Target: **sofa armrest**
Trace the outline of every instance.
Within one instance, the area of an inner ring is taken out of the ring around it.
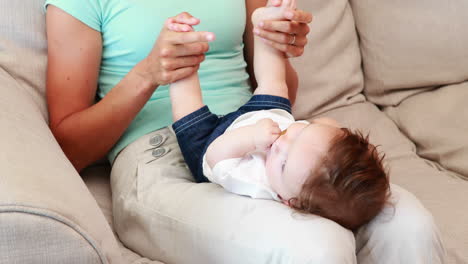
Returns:
[[[121,258],[119,248],[110,228],[98,206],[81,178],[63,153],[48,127],[39,107],[31,97],[7,72],[0,68],[0,145],[3,149],[0,153],[0,253],[2,260],[15,258],[16,263],[29,263],[28,258],[34,258],[33,262],[48,263],[121,263]],[[22,249],[27,249],[30,254],[23,253]],[[62,261],[63,256],[67,257],[67,262]],[[74,259],[66,256],[79,256]]]
[[[55,263],[59,264],[64,263],[74,263],[78,264],[85,263],[107,263],[102,251],[98,248],[94,240],[74,223],[68,219],[47,209],[35,208],[30,206],[10,205],[1,204],[0,209],[0,250],[2,257],[0,263]]]

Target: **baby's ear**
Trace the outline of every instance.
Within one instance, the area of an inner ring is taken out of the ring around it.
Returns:
[[[288,207],[292,207],[291,206],[290,200],[287,200],[283,199],[280,197],[282,203],[288,206]]]

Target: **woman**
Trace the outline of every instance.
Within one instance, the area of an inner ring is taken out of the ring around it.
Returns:
[[[436,229],[430,215],[413,196],[400,188],[392,186],[395,213],[390,217],[384,212],[358,232],[355,240],[352,233],[323,218],[295,219],[285,207],[272,205],[265,201],[247,201],[241,197],[226,195],[223,190],[210,184],[193,184],[191,174],[184,163],[173,132],[168,126],[172,123],[167,85],[190,75],[198,70],[206,104],[216,113],[221,115],[236,109],[251,97],[251,88],[256,86],[252,68],[253,50],[253,29],[249,18],[254,9],[266,5],[266,0],[211,0],[197,1],[175,0],[168,1],[76,0],[47,0],[48,69],[47,74],[47,95],[51,129],[67,156],[78,171],[108,154],[112,164],[111,183],[113,198],[114,228],[126,246],[145,256],[171,263],[297,263],[433,263],[441,263],[443,252]],[[285,52],[291,57],[302,56],[312,14],[301,10],[291,10],[285,15],[289,20],[276,22],[266,21],[258,34],[274,47]],[[196,32],[171,32],[165,28],[166,16],[180,13],[168,20],[196,26]],[[294,98],[298,83],[297,75],[291,65],[287,65],[287,82]],[[279,5],[281,0],[271,0],[268,4]],[[101,101],[95,103],[96,92]],[[279,222],[283,228],[270,224]]]

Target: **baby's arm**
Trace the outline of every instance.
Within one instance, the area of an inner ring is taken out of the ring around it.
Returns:
[[[248,153],[256,150],[263,151],[267,150],[275,140],[279,137],[281,130],[277,123],[268,118],[259,121],[255,124],[242,127],[226,132],[211,143],[206,152],[206,158],[208,165],[212,168],[219,162],[226,159],[235,158],[240,158],[244,156]]]

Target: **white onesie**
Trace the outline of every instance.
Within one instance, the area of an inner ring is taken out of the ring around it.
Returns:
[[[220,161],[211,169],[206,160],[206,153],[203,157],[203,172],[210,182],[217,183],[230,192],[255,198],[264,199],[271,199],[280,201],[277,194],[271,188],[265,172],[266,153],[257,151],[248,153],[243,158],[233,158]],[[293,116],[285,110],[277,109],[264,110],[249,112],[238,117],[226,130],[226,132],[235,129],[245,126],[254,124],[258,121],[265,118],[269,118],[278,123],[281,130],[286,130],[292,123],[297,122],[308,124],[310,122],[303,120],[299,121],[295,121]]]

